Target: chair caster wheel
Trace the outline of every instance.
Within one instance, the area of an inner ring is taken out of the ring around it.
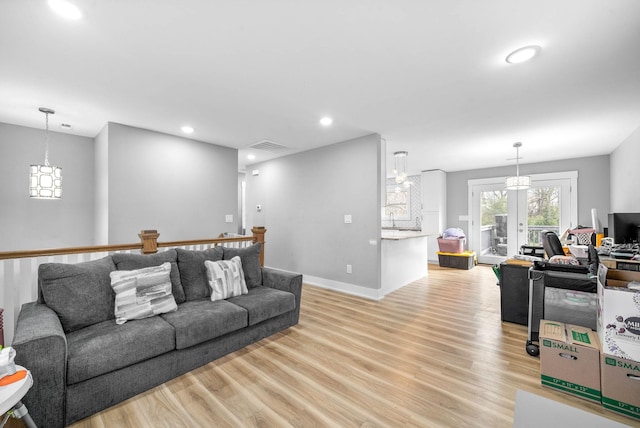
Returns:
[[[529,355],[534,356],[534,357],[539,355],[539,346],[534,344],[530,341],[528,341],[526,345],[526,350]]]

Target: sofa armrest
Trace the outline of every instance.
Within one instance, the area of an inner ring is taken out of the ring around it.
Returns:
[[[294,324],[297,324],[299,317],[301,298],[303,276],[301,274],[284,271],[271,268],[264,268],[263,266],[262,271],[263,286],[269,287],[280,290],[290,292],[295,295],[296,310],[295,308]]]
[[[55,427],[63,427],[65,407],[67,346],[66,338],[57,314],[51,309],[43,304],[32,302],[22,306],[16,325],[15,333],[12,345],[16,352],[15,362],[29,370],[33,377],[33,385],[23,399],[34,421],[38,426]]]

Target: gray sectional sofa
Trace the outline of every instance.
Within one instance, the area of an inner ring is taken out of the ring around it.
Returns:
[[[35,383],[23,400],[37,425],[43,427],[63,427],[221,357],[298,323],[300,306],[302,276],[262,267],[259,262],[260,243],[243,249],[217,247],[202,251],[171,249],[152,255],[114,254],[98,260],[76,264],[44,263],[38,267],[38,301],[24,304],[20,312],[12,345],[17,353],[15,361],[30,370]],[[114,294],[110,280],[110,272],[117,270],[132,270],[161,265],[166,262],[171,263],[170,279],[172,293],[179,309],[117,325],[114,316]],[[212,302],[204,261],[228,260],[240,256],[249,294]]]

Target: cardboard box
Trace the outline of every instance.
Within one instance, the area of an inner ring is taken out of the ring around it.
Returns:
[[[633,281],[640,281],[640,272],[610,269],[601,264],[598,270],[598,288],[597,329],[600,341],[602,345],[603,353],[630,360],[640,361],[640,291],[628,289],[626,285]]]
[[[576,326],[555,321],[541,320],[539,331],[541,383],[544,386],[600,403],[601,399],[600,386],[600,344],[596,333],[587,327]]]
[[[604,408],[623,415],[640,420],[640,362],[624,359],[603,353],[601,357],[601,382],[602,404]]]

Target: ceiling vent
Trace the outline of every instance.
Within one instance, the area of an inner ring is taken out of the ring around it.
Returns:
[[[265,139],[251,145],[250,148],[257,150],[260,150],[272,153],[279,153],[291,150],[288,147],[281,145],[270,140]]]

